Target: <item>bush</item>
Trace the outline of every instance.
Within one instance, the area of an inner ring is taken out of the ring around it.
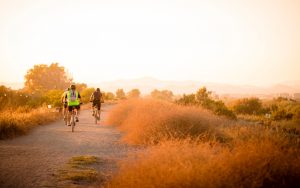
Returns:
[[[105,100],[108,101],[106,100],[110,101],[115,99],[115,97],[114,93],[110,92],[106,92],[102,95],[104,96],[104,100]]]
[[[126,132],[125,140],[129,143],[147,145],[155,144],[167,139],[180,139],[190,137],[197,137],[202,136],[215,137],[218,139],[223,139],[222,135],[216,131],[216,127],[226,123],[227,121],[214,115],[207,111],[201,108],[180,106],[172,103],[155,100],[145,100],[130,100],[122,103],[117,106],[109,113],[107,123],[120,127],[120,129]]]
[[[80,91],[81,98],[81,101],[84,103],[89,103],[90,99],[90,98],[92,94],[95,90],[94,88],[88,88],[84,89],[81,93]]]
[[[244,114],[255,115],[263,114],[264,111],[262,106],[262,102],[257,98],[244,98],[239,100],[234,104],[233,109],[236,113],[240,114]]]
[[[184,96],[176,101],[177,104],[188,105],[200,106],[206,109],[211,110],[214,114],[228,117],[232,119],[236,119],[237,118],[233,111],[227,108],[223,101],[220,100],[216,101],[212,99],[211,100],[210,94],[211,96],[211,92],[209,91],[204,87],[198,90],[196,94],[182,95]]]
[[[33,110],[33,109],[26,107],[19,107],[19,108],[12,110],[7,110],[0,112],[0,139],[11,138],[16,136],[25,134],[34,127],[42,124],[57,120],[58,117],[60,117],[59,114],[51,112],[50,113],[48,109],[43,109],[41,108]]]
[[[43,97],[43,101],[48,105],[51,105],[55,107],[58,107],[62,106],[61,99],[64,92],[63,90],[49,90],[48,93],[47,91]]]
[[[120,172],[108,183],[106,187],[143,187],[147,188],[154,187],[174,188],[189,187],[226,187],[298,187],[300,183],[300,162],[299,158],[300,150],[296,141],[290,139],[279,133],[257,127],[254,129],[239,126],[234,129],[226,130],[235,135],[230,143],[225,145],[213,142],[204,143],[196,140],[183,140],[179,141],[171,140],[149,148],[137,156],[135,160],[127,159],[122,163]]]
[[[300,120],[300,103],[296,101],[291,100],[280,97],[275,99],[274,99],[271,101],[267,101],[266,104],[267,108],[269,113],[271,113],[271,118],[276,121],[285,120],[296,120],[296,121]]]
[[[173,91],[164,90],[160,91],[155,89],[155,91],[154,89],[151,93],[151,97],[155,99],[165,100],[168,101],[172,101],[173,96],[174,96],[172,92]]]

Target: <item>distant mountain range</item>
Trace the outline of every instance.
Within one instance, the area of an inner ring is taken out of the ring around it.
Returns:
[[[209,90],[217,93],[223,95],[227,94],[236,95],[266,95],[282,93],[287,93],[291,94],[296,93],[300,93],[300,81],[294,81],[281,83],[274,85],[266,87],[262,87],[250,85],[236,85],[230,84],[216,83],[193,81],[164,81],[149,77],[145,77],[145,78],[125,80],[120,80],[104,82],[89,84],[88,85],[92,87],[100,87],[102,90],[107,91],[115,92],[119,88],[123,88],[126,92],[137,87],[143,94],[147,94],[154,90],[154,89],[163,90],[165,89],[173,91],[174,94],[192,93],[196,92],[200,88],[204,86]]]
[[[261,87],[263,86],[245,85],[238,85],[218,83],[205,82],[193,81],[164,81],[149,77],[143,77],[145,78],[133,79],[128,79],[103,82],[95,83],[88,83],[88,87],[98,87],[105,91],[115,92],[117,89],[122,88],[126,92],[136,88],[140,90],[144,94],[148,94],[155,89],[162,90],[171,90],[175,94],[181,94],[185,93],[187,94],[191,93],[195,93],[198,89],[204,86],[210,91],[212,91],[220,95],[244,96],[249,95],[272,95],[282,93],[294,94],[295,93],[300,93],[300,81],[294,81],[279,83],[275,85]],[[13,89],[19,89],[23,87],[23,83],[8,83],[0,82],[0,85],[4,85]]]

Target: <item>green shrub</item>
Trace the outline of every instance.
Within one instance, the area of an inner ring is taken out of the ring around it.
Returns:
[[[237,101],[235,105],[234,104],[233,109],[236,113],[240,114],[243,114],[258,115],[263,113],[264,112],[261,100],[257,98],[245,98]]]

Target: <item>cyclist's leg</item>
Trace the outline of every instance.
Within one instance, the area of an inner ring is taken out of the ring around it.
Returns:
[[[68,125],[72,124],[70,123],[72,112],[72,106],[69,106],[67,107],[68,111],[67,119]]]
[[[81,115],[80,114],[80,109],[81,105],[79,104],[80,105],[76,106],[77,112],[77,116]]]
[[[101,102],[99,101],[97,105],[98,111],[98,116],[100,120],[101,108]]]
[[[75,105],[75,109],[76,117],[75,115],[76,121],[77,123],[79,121],[78,117],[80,112],[80,105],[76,106]]]
[[[96,105],[94,100],[93,102],[92,100],[92,114],[94,117],[95,113],[95,105]]]
[[[68,108],[67,103],[64,103],[63,109],[63,113],[64,119],[67,118]]]

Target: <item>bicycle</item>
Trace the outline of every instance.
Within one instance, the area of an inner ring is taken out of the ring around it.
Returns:
[[[98,119],[100,122],[100,114],[97,106],[94,106],[93,109],[93,115],[95,120],[95,124],[97,124]]]

